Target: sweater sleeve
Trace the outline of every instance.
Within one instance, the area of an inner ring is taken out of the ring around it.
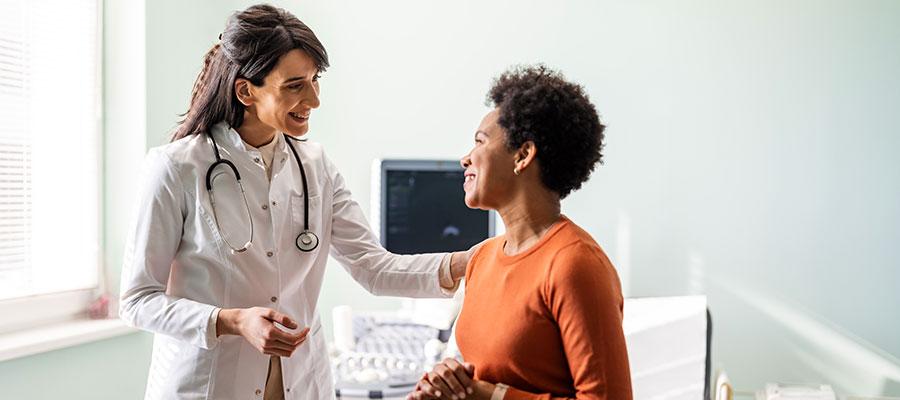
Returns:
[[[577,243],[561,249],[550,265],[544,289],[544,301],[557,323],[562,337],[562,342],[575,388],[575,399],[630,400],[632,396],[627,350],[622,326],[623,312],[623,301],[619,279],[613,267],[602,251]],[[505,399],[547,399],[556,398],[549,394],[535,394],[511,387],[506,392]]]

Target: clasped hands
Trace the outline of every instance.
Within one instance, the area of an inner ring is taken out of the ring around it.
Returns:
[[[433,367],[432,371],[424,374],[417,384],[414,391],[407,396],[407,400],[434,400],[438,399],[445,400],[489,400],[494,389],[494,385],[487,382],[474,379],[474,366],[469,363],[463,363],[451,358],[447,358]]]

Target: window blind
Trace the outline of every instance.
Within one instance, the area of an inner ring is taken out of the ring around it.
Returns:
[[[94,287],[98,284],[100,208],[100,61],[98,0],[58,0],[0,0],[0,300]]]

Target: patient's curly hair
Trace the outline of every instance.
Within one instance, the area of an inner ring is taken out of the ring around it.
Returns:
[[[499,108],[499,124],[507,132],[506,143],[509,150],[516,150],[528,140],[535,143],[543,184],[564,198],[574,190],[579,189],[594,169],[597,163],[602,163],[602,153],[605,126],[600,121],[596,110],[582,86],[566,81],[561,74],[542,65],[513,67],[496,78],[487,96],[487,104]]]

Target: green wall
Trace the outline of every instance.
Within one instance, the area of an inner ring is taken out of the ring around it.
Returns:
[[[144,333],[136,333],[73,347],[0,363],[0,397],[7,399],[39,400],[62,399],[108,400],[139,399],[143,397],[150,357],[151,335]]]
[[[375,157],[457,158],[469,149],[471,133],[486,110],[482,101],[491,78],[511,64],[544,61],[585,85],[609,127],[606,162],[586,185],[563,203],[563,211],[595,236],[620,271],[627,294],[634,296],[708,294],[714,322],[714,367],[727,370],[738,389],[755,390],[768,381],[827,382],[844,392],[866,395],[900,395],[900,301],[897,241],[900,235],[900,120],[900,1],[574,1],[551,6],[538,1],[423,3],[412,0],[365,2],[338,0],[317,2],[279,1],[312,27],[329,50],[332,66],[322,79],[322,106],[313,116],[310,138],[323,143],[359,202],[369,211],[369,167]],[[133,176],[147,147],[163,144],[185,107],[204,52],[214,43],[228,13],[252,3],[247,1],[106,0],[106,221],[105,254],[111,287],[116,288],[133,192]],[[0,363],[0,389],[27,398],[113,399],[141,397],[149,358],[151,336],[141,333]],[[335,263],[330,264],[319,305],[330,333],[330,308],[342,303],[361,309],[397,307],[399,300],[368,295]]]

